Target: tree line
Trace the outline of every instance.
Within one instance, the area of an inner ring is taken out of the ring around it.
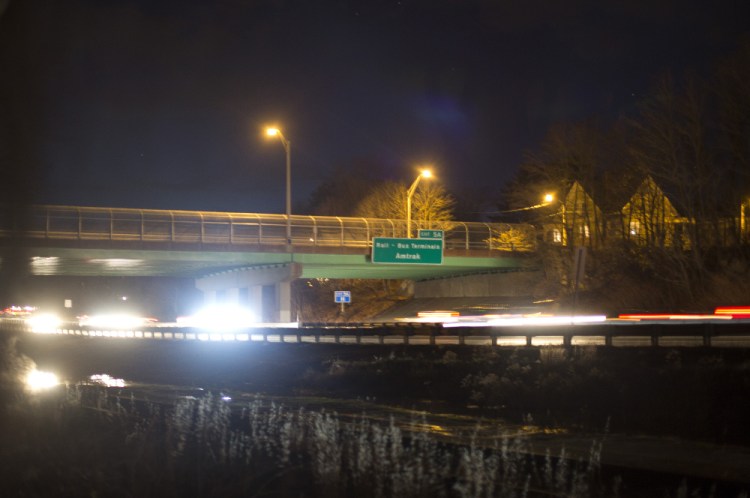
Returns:
[[[696,253],[718,244],[726,244],[726,234],[717,232],[726,228],[727,220],[740,220],[742,206],[750,203],[750,38],[736,52],[716,63],[706,78],[692,72],[678,78],[668,72],[659,76],[651,91],[638,102],[635,114],[621,116],[613,122],[605,124],[597,117],[576,123],[560,123],[550,130],[538,150],[529,152],[514,179],[506,188],[499,206],[503,209],[538,204],[543,192],[557,192],[564,195],[574,182],[579,182],[604,213],[619,213],[636,190],[646,179],[650,179],[662,189],[681,216],[690,222],[684,225],[689,248]],[[627,238],[628,230],[604,231],[599,235],[602,239]],[[740,238],[740,224],[732,222],[736,240]]]

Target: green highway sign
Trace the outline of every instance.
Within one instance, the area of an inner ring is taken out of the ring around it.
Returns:
[[[444,230],[426,229],[420,229],[418,233],[419,233],[419,238],[424,239],[444,239]]]
[[[427,264],[438,265],[443,263],[443,239],[384,238],[386,237],[377,237],[373,238],[372,263],[395,264]]]

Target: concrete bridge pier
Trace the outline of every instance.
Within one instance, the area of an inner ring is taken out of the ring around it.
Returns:
[[[232,303],[246,306],[254,311],[259,321],[264,322],[278,322],[287,323],[293,320],[291,286],[291,282],[301,276],[302,268],[299,263],[284,263],[286,264],[263,265],[239,268],[208,275],[195,280],[195,285],[197,289],[203,292],[205,303]]]

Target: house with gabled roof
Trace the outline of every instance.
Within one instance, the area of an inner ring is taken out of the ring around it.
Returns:
[[[545,239],[549,242],[567,246],[574,246],[597,247],[603,243],[605,222],[602,210],[598,207],[593,198],[579,181],[574,181],[564,197],[559,202],[560,209],[552,217],[550,223],[544,224]]]
[[[690,245],[686,230],[689,220],[680,215],[674,204],[649,174],[638,186],[633,194],[621,209],[621,230],[624,238],[634,242],[639,245],[658,247],[681,247],[686,248]]]

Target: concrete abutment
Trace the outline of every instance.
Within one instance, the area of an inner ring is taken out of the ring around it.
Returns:
[[[287,323],[293,321],[292,309],[291,282],[301,275],[301,265],[294,263],[289,264],[271,265],[235,269],[202,277],[195,280],[195,285],[197,289],[203,292],[205,304],[221,302],[233,303],[249,306],[261,322],[278,322]]]

